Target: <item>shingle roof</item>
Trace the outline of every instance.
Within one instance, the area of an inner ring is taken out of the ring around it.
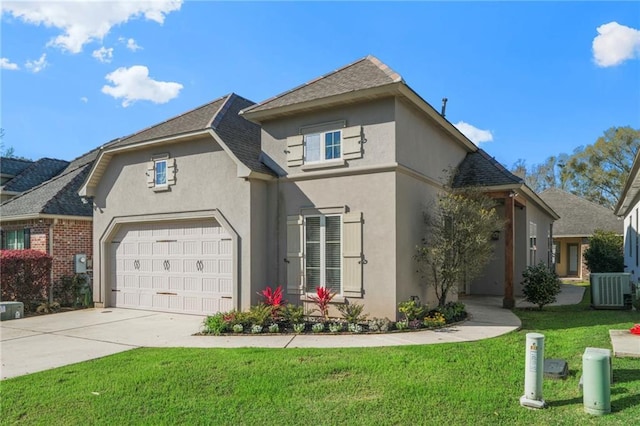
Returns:
[[[510,172],[503,166],[483,150],[479,148],[476,152],[468,153],[459,166],[453,184],[454,187],[474,186],[480,186],[518,185],[525,183],[522,179]]]
[[[402,81],[402,77],[373,56],[370,55],[353,63],[276,96],[246,109],[244,112],[257,112],[300,103],[322,98],[381,86]]]
[[[597,229],[612,231],[622,235],[624,222],[615,215],[613,211],[607,208],[560,189],[556,188],[550,188],[538,194],[541,199],[560,215],[560,219],[554,222],[553,231],[554,235],[559,237],[564,236],[590,236]]]
[[[100,152],[100,150],[109,147],[113,145],[117,142],[121,140],[121,138],[116,138],[106,143],[99,147],[95,148],[88,152],[83,154],[71,161],[63,173],[65,173],[73,170],[84,165],[92,163],[96,160]]]
[[[69,162],[62,160],[47,158],[43,158],[31,164],[3,186],[3,190],[14,192],[22,192],[34,187],[52,178],[60,173],[68,166]]]
[[[41,214],[91,217],[93,213],[91,205],[83,203],[78,195],[78,191],[90,169],[90,163],[70,171],[61,174],[3,203],[0,207],[2,220],[10,220],[12,216],[19,216]]]
[[[119,147],[137,143],[191,132],[208,128],[216,114],[230,95],[227,95],[201,106],[160,123],[128,136],[122,138],[109,147]]]
[[[238,159],[250,169],[262,173],[273,174],[275,173],[260,161],[261,146],[259,126],[238,115],[239,111],[254,104],[253,102],[232,93],[192,110],[109,144],[107,148],[114,148],[202,130],[213,129]]]
[[[0,157],[0,173],[11,176],[15,176],[31,165],[34,161],[21,159],[5,157]]]

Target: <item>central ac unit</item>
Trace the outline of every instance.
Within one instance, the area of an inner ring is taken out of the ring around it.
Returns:
[[[632,287],[629,273],[590,273],[591,295],[591,306],[595,309],[630,309],[632,298]]]

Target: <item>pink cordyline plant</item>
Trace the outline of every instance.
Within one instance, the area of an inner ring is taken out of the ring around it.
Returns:
[[[319,310],[323,316],[325,320],[328,320],[328,315],[329,305],[330,301],[334,298],[336,294],[331,292],[327,288],[323,287],[316,287],[316,296],[310,296],[310,299],[317,305]]]
[[[263,296],[265,300],[265,304],[271,306],[272,310],[272,316],[275,318],[278,314],[279,310],[282,308],[284,301],[283,299],[282,286],[278,286],[274,291],[271,287],[267,286],[261,293],[257,293]]]

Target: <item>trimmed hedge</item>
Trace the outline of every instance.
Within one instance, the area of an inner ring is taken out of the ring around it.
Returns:
[[[47,289],[50,283],[52,263],[52,257],[45,253],[35,250],[0,250],[0,271],[1,299],[4,301],[19,301],[24,303],[24,310],[29,311],[32,307],[32,303],[39,303],[47,299]]]

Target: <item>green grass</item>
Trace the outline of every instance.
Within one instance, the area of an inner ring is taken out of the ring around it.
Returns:
[[[608,330],[628,328],[640,319],[637,311],[590,311],[586,299],[580,306],[550,307],[544,311],[516,310],[523,323],[522,330],[489,340],[456,344],[357,349],[138,349],[92,361],[7,380],[1,383],[1,424],[214,424],[218,425],[389,424],[512,425],[638,424],[640,417],[640,359],[613,359],[615,382],[611,389],[612,414],[598,418],[584,413],[581,393],[578,388],[584,348],[589,346],[611,348]],[[542,332],[546,337],[545,358],[563,358],[569,363],[570,377],[565,381],[544,380],[544,397],[550,408],[543,410],[529,410],[518,405],[524,386],[525,333]]]

